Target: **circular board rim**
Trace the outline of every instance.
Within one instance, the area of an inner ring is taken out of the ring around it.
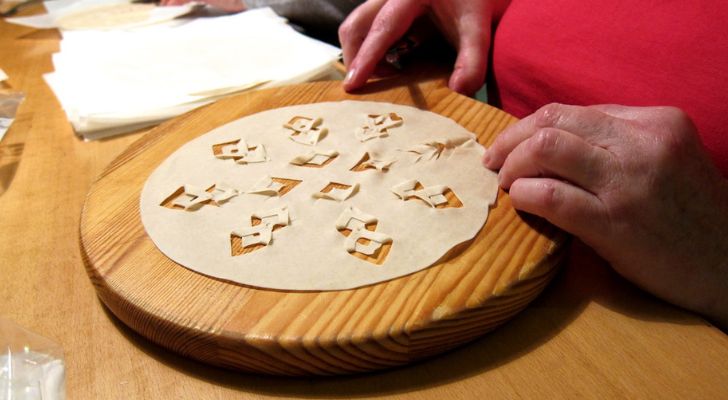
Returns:
[[[355,289],[327,292],[293,292],[254,288],[202,275],[177,265],[160,253],[146,236],[138,215],[138,195],[147,175],[178,146],[216,126],[265,109],[300,104],[341,100],[384,101],[417,107],[449,117],[474,132],[482,144],[489,144],[498,132],[516,119],[497,109],[451,92],[438,82],[390,88],[379,92],[360,95],[345,94],[337,82],[323,82],[269,89],[230,97],[162,124],[130,146],[110,164],[93,185],[84,204],[80,229],[80,243],[87,271],[102,301],[120,320],[150,340],[179,353],[218,366],[246,371],[285,375],[320,375],[343,374],[393,367],[436,354],[476,338],[509,319],[536,297],[555,273],[568,237],[542,220],[515,212],[506,193],[501,191],[487,223],[472,243],[466,243],[432,267],[397,279]],[[492,245],[487,249],[476,244],[487,235]]]

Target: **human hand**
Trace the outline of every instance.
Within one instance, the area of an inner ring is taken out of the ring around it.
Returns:
[[[724,328],[728,327],[728,248],[728,182],[715,168],[701,144],[691,121],[678,109],[663,107],[640,108],[609,105],[581,107],[551,104],[508,128],[499,136],[487,152],[484,161],[486,167],[499,170],[499,184],[508,191],[515,208],[540,216],[580,238],[608,261],[617,272],[646,290],[668,301],[706,315]]]
[[[165,6],[173,6],[186,4],[192,1],[196,1],[210,5],[210,6],[227,12],[234,13],[244,11],[246,7],[243,0],[160,0],[160,5]]]
[[[339,38],[342,45],[344,61],[349,71],[344,82],[344,90],[351,91],[363,86],[387,51],[398,39],[402,38],[418,17],[428,14],[458,52],[453,72],[449,81],[449,88],[463,94],[472,95],[482,86],[485,79],[491,35],[491,23],[495,13],[504,8],[507,1],[501,0],[369,0],[353,11],[341,25],[339,31]]]

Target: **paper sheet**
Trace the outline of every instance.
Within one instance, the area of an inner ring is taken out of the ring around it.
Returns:
[[[152,26],[131,31],[65,31],[59,52],[53,55],[54,72],[44,76],[61,103],[76,132],[90,137],[97,132],[152,124],[208,103],[224,95],[244,90],[305,81],[328,71],[340,53],[339,49],[307,37],[295,31],[271,10],[266,8],[253,10],[230,16],[196,19],[177,26]]]
[[[25,17],[6,18],[6,21],[13,23],[38,29],[60,28],[64,30],[85,29],[127,29],[164,22],[189,13],[194,7],[193,3],[180,6],[162,7],[156,7],[150,4],[134,4],[129,0],[55,0],[44,3],[48,12],[43,14]]]
[[[497,193],[497,175],[481,165],[484,148],[476,142],[474,135],[448,118],[410,107],[385,103],[346,101],[295,106],[261,112],[224,125],[185,144],[160,165],[147,180],[140,198],[141,219],[148,235],[162,252],[177,263],[204,274],[253,286],[287,290],[336,290],[354,288],[403,276],[430,266],[456,245],[473,238],[482,227]],[[218,206],[207,199],[208,193],[197,199],[205,202],[193,211],[161,205],[186,184],[198,188],[213,188],[222,182],[241,193]],[[328,133],[314,147],[290,140],[293,130],[283,126],[296,116],[320,118]],[[356,131],[366,125],[369,116],[395,114],[403,120],[401,125],[388,129],[387,135],[362,142],[357,138]],[[234,158],[216,157],[232,143],[243,143],[237,147],[242,153],[264,145],[267,162],[240,164]],[[283,208],[290,216],[290,224],[276,228],[250,218],[255,214]],[[330,162],[315,166],[290,162],[318,147],[328,149],[319,153],[337,154]],[[234,255],[232,232],[250,236],[239,240],[260,246],[249,252]],[[361,212],[361,223],[352,223],[348,232],[336,228],[352,207]],[[392,160],[387,169],[360,167],[366,153],[377,159]],[[438,144],[439,155],[425,159],[412,149],[425,143]],[[380,264],[364,257],[385,246],[388,250]],[[394,194],[402,183],[411,180],[412,196]],[[450,206],[447,190],[455,195],[460,205]],[[332,195],[328,198],[315,195],[328,189]],[[423,201],[416,196],[432,196]],[[357,236],[368,239],[357,242]]]

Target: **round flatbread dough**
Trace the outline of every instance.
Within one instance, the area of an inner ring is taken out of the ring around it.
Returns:
[[[152,4],[118,3],[86,8],[59,17],[56,22],[60,28],[69,30],[78,29],[106,29],[140,23],[149,19],[152,10],[156,7]]]
[[[483,147],[476,142],[474,135],[447,117],[410,107],[378,102],[343,101],[291,106],[252,114],[215,129],[181,146],[150,175],[142,191],[140,203],[142,222],[150,238],[167,257],[186,267],[206,275],[257,287],[286,290],[343,290],[374,284],[410,274],[432,265],[455,246],[473,238],[483,226],[497,195],[497,175],[482,166]]]

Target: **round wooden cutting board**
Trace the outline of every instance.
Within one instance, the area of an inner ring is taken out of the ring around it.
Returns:
[[[515,212],[507,194],[502,192],[484,227],[473,241],[459,245],[434,266],[401,278],[353,290],[317,292],[292,292],[260,289],[211,278],[182,267],[165,257],[147,236],[140,220],[139,196],[146,179],[157,166],[183,144],[223,124],[252,113],[289,105],[349,99],[388,102],[409,105],[446,115],[477,135],[481,143],[487,146],[504,127],[516,120],[496,109],[450,91],[440,80],[393,87],[382,85],[375,93],[347,95],[338,82],[313,83],[248,93],[229,98],[163,124],[132,145],[105,170],[88,194],[81,220],[80,235],[87,270],[101,300],[121,321],[152,341],[181,354],[211,364],[239,370],[282,375],[320,375],[343,374],[392,367],[440,353],[474,339],[509,319],[536,297],[552,277],[565,247],[566,235],[544,221]]]

